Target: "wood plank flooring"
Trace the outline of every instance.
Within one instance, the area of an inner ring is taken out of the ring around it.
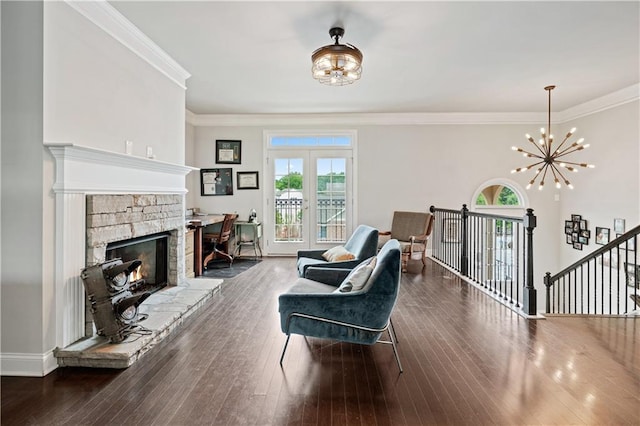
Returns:
[[[221,292],[202,312],[186,322],[176,337],[162,343],[127,370],[61,368],[43,378],[1,377],[1,425],[368,425],[551,425],[586,424],[640,425],[640,318],[580,318],[550,317],[545,320],[524,320],[431,261],[423,270],[420,263],[410,265],[409,273],[403,274],[399,301],[393,315],[404,373],[399,374],[390,345],[363,346],[292,336],[282,370],[278,363],[285,337],[280,331],[276,297],[295,280],[295,259],[274,257],[225,282]]]

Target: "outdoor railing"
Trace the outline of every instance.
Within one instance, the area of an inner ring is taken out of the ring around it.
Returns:
[[[521,218],[470,212],[464,204],[461,210],[442,209],[431,206],[430,210],[434,216],[434,227],[431,238],[432,257],[470,280],[516,311],[528,315],[537,315],[536,291],[533,282],[533,231],[536,226],[536,217],[531,209],[527,209],[527,214]]]
[[[637,251],[638,235],[640,231],[640,225],[610,242],[554,275],[547,272],[544,279],[546,290],[546,313],[563,314],[608,315],[621,315],[636,311],[640,308],[640,258]]]
[[[346,241],[346,233],[345,200],[340,198],[335,199],[318,199],[316,205],[316,211],[317,223],[314,225],[316,230],[316,237],[318,242],[342,242]],[[275,213],[276,221],[275,225],[276,235],[276,241],[300,241],[302,237],[303,216],[304,212],[303,201],[301,198],[293,198],[289,199],[275,199]]]

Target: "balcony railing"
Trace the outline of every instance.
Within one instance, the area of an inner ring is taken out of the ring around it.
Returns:
[[[533,282],[533,231],[536,226],[536,219],[532,209],[527,209],[527,214],[521,218],[470,212],[464,204],[461,210],[440,209],[433,206],[429,209],[435,217],[435,226],[431,237],[432,257],[460,274],[489,293],[498,300],[520,313],[527,315],[537,315],[536,291]]]
[[[316,231],[316,242],[342,242],[346,241],[346,218],[345,199],[341,198],[334,199],[318,199],[316,205],[316,213],[317,221],[314,227]],[[276,220],[275,229],[275,235],[276,241],[302,241],[302,232],[304,208],[303,207],[303,200],[299,198],[293,198],[291,199],[275,199],[275,216]]]

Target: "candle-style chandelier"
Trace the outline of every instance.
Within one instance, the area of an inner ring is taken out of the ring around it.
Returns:
[[[544,189],[545,179],[548,173],[553,177],[556,188],[561,188],[561,180],[568,188],[573,189],[573,186],[560,170],[560,168],[573,172],[577,172],[579,167],[588,168],[594,168],[595,166],[591,164],[566,161],[564,158],[568,155],[589,147],[589,144],[583,144],[585,138],[581,138],[576,141],[565,146],[570,137],[575,133],[576,128],[572,128],[566,135],[560,144],[554,147],[554,137],[551,133],[551,92],[555,87],[553,84],[544,88],[548,93],[548,117],[547,128],[540,128],[541,136],[537,144],[529,134],[524,135],[528,141],[536,147],[537,151],[532,152],[513,146],[512,150],[522,153],[524,157],[536,159],[535,162],[525,167],[521,167],[511,171],[510,173],[525,172],[538,166],[534,176],[525,189],[529,189],[535,182],[540,175],[541,177],[538,188],[540,190]]]

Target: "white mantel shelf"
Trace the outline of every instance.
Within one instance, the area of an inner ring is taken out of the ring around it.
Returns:
[[[56,160],[56,180],[53,188],[55,192],[74,193],[186,193],[184,178],[189,172],[199,170],[198,168],[115,152],[69,143],[44,143]]]
[[[69,143],[44,143],[45,147],[50,151],[55,160],[55,182],[52,188],[56,197],[55,228],[55,280],[56,346],[63,348],[85,337],[85,298],[83,286],[79,273],[86,265],[86,196],[90,194],[186,194],[185,176],[190,172],[198,169],[191,167]],[[52,355],[46,362],[54,368],[55,360]]]

